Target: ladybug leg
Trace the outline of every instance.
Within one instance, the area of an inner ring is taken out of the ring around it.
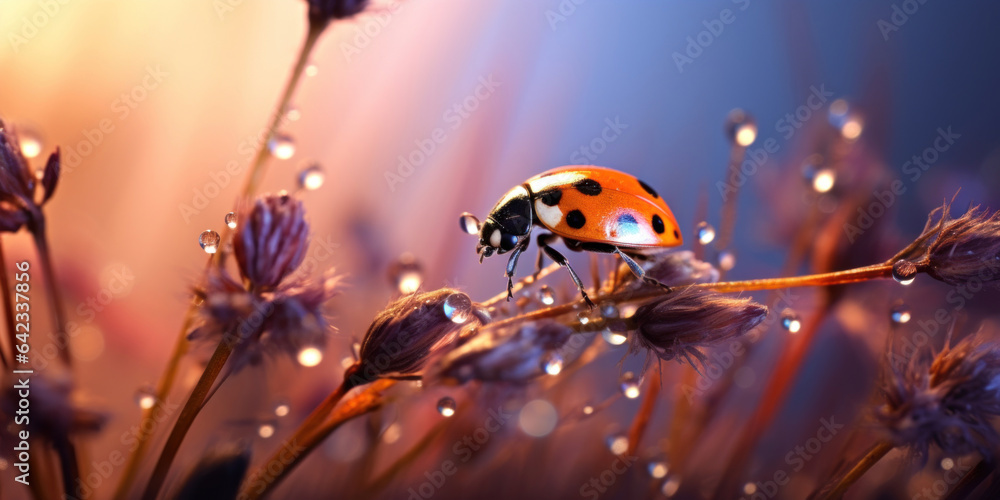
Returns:
[[[544,248],[548,247],[552,243],[559,238],[555,235],[550,233],[539,233],[536,239],[536,244],[538,247],[538,251],[535,271],[532,278],[536,280],[543,267],[545,253]]]
[[[668,292],[672,291],[670,287],[651,277],[647,277],[642,267],[633,259],[623,252],[618,247],[614,247],[614,253],[618,254],[621,258],[628,266],[635,276],[640,279],[649,284],[664,288]]]
[[[582,296],[589,308],[593,309],[595,305],[589,297],[581,280],[577,274],[569,264],[565,257],[558,251],[548,244],[551,238],[542,238],[540,235],[537,241],[539,248],[543,251],[554,261],[567,269],[578,288]],[[553,237],[555,235],[546,235]],[[542,259],[540,254],[539,260]]]
[[[507,278],[507,302],[512,298],[513,278],[519,256],[526,246],[527,245],[520,245],[513,249],[513,250],[507,264],[505,275]]]

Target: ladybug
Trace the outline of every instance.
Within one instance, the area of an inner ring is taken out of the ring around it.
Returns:
[[[537,234],[536,242],[539,249],[535,272],[541,271],[544,254],[566,268],[589,306],[594,307],[579,277],[562,254],[550,245],[561,237],[569,250],[618,254],[638,278],[670,290],[667,286],[645,275],[643,268],[635,261],[665,248],[682,245],[682,237],[675,218],[668,206],[652,187],[633,176],[613,169],[595,166],[571,165],[550,170],[531,178],[506,193],[497,203],[482,223],[471,214],[463,214],[461,220],[463,229],[480,237],[476,250],[482,260],[495,254],[511,253],[506,268],[508,299],[512,298],[513,277],[519,256],[528,246],[533,226],[539,226],[549,232]]]

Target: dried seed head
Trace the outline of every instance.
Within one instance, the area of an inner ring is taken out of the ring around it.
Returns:
[[[742,336],[763,321],[767,314],[767,307],[747,299],[731,299],[715,292],[696,289],[682,289],[669,294],[665,297],[640,307],[629,322],[637,329],[630,349],[635,352],[646,348],[665,360],[681,357],[692,363],[691,356],[704,360],[704,355],[697,349],[711,346]]]
[[[452,342],[464,328],[471,328],[489,320],[464,293],[448,288],[427,292],[419,292],[401,297],[390,304],[376,316],[365,335],[361,345],[360,360],[350,368],[345,376],[349,386],[361,385],[385,376],[413,376],[420,372],[429,356],[438,349]],[[449,308],[456,302],[462,302],[472,306],[468,313],[469,321],[455,322],[454,311]],[[454,297],[464,299],[455,302]]]
[[[237,343],[230,359],[234,372],[250,365],[258,365],[269,356],[287,356],[295,358],[300,351],[308,347],[323,348],[332,329],[322,312],[322,305],[338,292],[339,277],[328,271],[319,281],[306,278],[287,280],[271,292],[251,293],[222,271],[214,271],[208,274],[205,287],[196,292],[203,300],[199,313],[201,325],[189,334],[189,339],[196,341],[202,340],[212,347],[223,341]]]
[[[709,263],[697,259],[692,251],[675,251],[673,252],[664,252],[653,257],[652,261],[646,270],[646,275],[670,286],[675,286],[699,283],[717,282],[719,278],[719,271]],[[619,275],[623,278],[615,290],[620,290],[630,287],[636,287],[655,288],[655,286],[636,279],[632,273],[626,268],[620,270]]]
[[[0,120],[0,231],[15,232],[25,224],[41,217],[40,207],[50,199],[56,187],[60,172],[60,154],[58,149],[50,155],[43,172],[41,201],[36,201],[35,196],[38,184],[28,162],[23,156],[16,133],[7,127]]]
[[[240,223],[234,237],[234,253],[242,276],[248,280],[253,288],[259,290],[270,290],[276,288],[281,281],[301,264],[308,246],[309,228],[304,218],[304,209],[301,202],[287,195],[266,195],[256,200],[250,209],[238,217]]]
[[[192,469],[175,498],[188,500],[216,498],[237,498],[238,491],[251,461],[251,449],[244,443],[221,445],[208,451]]]
[[[493,330],[481,333],[440,357],[428,370],[427,380],[436,381],[449,378],[463,384],[469,380],[502,381],[525,383],[543,374],[546,357],[563,346],[574,332],[569,326],[553,321],[526,324],[515,330]]]
[[[349,18],[363,11],[367,6],[369,0],[307,0],[308,6],[308,17],[312,25],[324,26],[333,20]]]
[[[890,363],[882,384],[886,402],[877,412],[877,418],[888,428],[898,445],[909,447],[912,453],[926,460],[931,443],[936,443],[947,455],[958,456],[977,451],[988,458],[995,457],[1000,449],[1000,436],[992,423],[1000,414],[1000,342],[988,342],[981,331],[965,338],[953,347],[947,345],[932,358],[929,349],[916,353],[905,366]]]
[[[76,405],[73,401],[71,382],[67,379],[54,379],[36,374],[30,380],[31,420],[25,419],[28,431],[33,435],[43,436],[54,443],[64,442],[71,435],[97,433],[102,429],[108,418],[106,414]],[[3,378],[4,389],[0,396],[0,417],[9,422],[13,422],[22,399],[18,392],[19,380],[12,376]],[[3,425],[0,429],[1,436],[7,428]]]
[[[949,206],[946,204],[932,212],[931,217],[940,212],[940,221],[935,238],[929,245],[927,251],[927,273],[936,279],[952,285],[965,284],[975,280],[996,284],[1000,281],[1000,212],[991,213],[976,206],[971,208],[958,219],[949,219]]]

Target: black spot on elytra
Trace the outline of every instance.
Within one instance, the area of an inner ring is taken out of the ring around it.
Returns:
[[[586,222],[586,218],[580,210],[571,210],[566,216],[566,221],[567,225],[574,229],[580,229],[584,226]]]
[[[602,191],[602,186],[596,181],[592,179],[583,179],[573,184],[576,189],[585,195],[592,196],[598,196]]]
[[[657,192],[649,185],[641,180],[637,179],[641,187],[655,199],[659,196]]]
[[[558,189],[553,189],[541,193],[540,198],[543,203],[548,206],[556,206],[560,202],[562,195],[562,191]]]
[[[673,232],[673,236],[677,239],[679,240],[681,237],[680,233],[675,229]]]
[[[652,216],[652,224],[653,228],[656,233],[660,234],[664,233],[665,229],[664,223],[662,219],[657,213]]]

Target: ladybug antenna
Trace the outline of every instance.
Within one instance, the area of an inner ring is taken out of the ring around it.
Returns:
[[[466,233],[475,235],[479,233],[481,223],[477,217],[468,212],[463,212],[460,217],[460,227]]]

